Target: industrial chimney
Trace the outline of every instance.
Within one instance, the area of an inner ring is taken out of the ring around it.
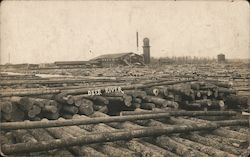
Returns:
[[[149,64],[150,62],[150,50],[149,39],[148,38],[144,38],[143,41],[143,52],[144,62],[145,64]]]

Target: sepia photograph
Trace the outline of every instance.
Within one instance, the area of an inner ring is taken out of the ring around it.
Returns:
[[[1,0],[0,6],[0,155],[6,157],[183,157],[250,157],[250,152],[250,9],[248,0],[87,0]]]

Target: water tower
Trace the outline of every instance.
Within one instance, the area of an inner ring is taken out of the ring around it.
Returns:
[[[144,62],[145,64],[149,64],[150,62],[150,50],[149,39],[148,38],[144,38],[143,41],[143,52]]]

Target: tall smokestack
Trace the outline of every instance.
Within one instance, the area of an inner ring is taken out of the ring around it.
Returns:
[[[138,32],[136,32],[136,39],[137,51],[138,51],[139,44],[138,40],[139,42]]]
[[[149,64],[150,62],[150,50],[149,39],[148,38],[144,38],[143,41],[143,50],[144,62],[145,64]]]

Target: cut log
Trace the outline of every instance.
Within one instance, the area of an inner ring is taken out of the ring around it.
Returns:
[[[72,135],[71,135],[63,130],[63,128],[48,128],[46,129],[53,137],[58,138],[76,138]],[[88,152],[85,150],[89,148],[87,146],[86,148],[82,146],[71,146],[73,147],[68,147],[68,149],[76,155],[85,156],[89,156],[89,154],[85,154]]]
[[[8,155],[13,154],[25,152],[33,152],[50,150],[58,148],[72,146],[77,145],[81,145],[95,143],[106,142],[110,142],[120,140],[126,140],[134,138],[144,137],[151,136],[157,136],[165,134],[176,133],[186,133],[192,131],[208,130],[212,130],[216,129],[220,127],[221,126],[215,123],[210,123],[208,124],[185,125],[172,126],[170,127],[159,127],[140,129],[122,131],[110,132],[104,134],[100,134],[84,135],[76,138],[72,137],[59,139],[51,141],[43,142],[44,143],[39,142],[35,142],[23,143],[7,145],[3,145],[2,148],[3,153]],[[247,119],[244,124],[249,126],[249,122]],[[66,119],[65,122],[68,121]],[[243,123],[238,123],[241,124]],[[47,128],[50,129],[52,128]]]
[[[139,109],[141,106],[141,104],[139,103],[132,103],[131,107],[134,109]]]
[[[229,94],[236,94],[236,90],[232,89],[224,88],[218,88],[218,92],[220,93]]]
[[[50,120],[55,120],[59,118],[60,114],[57,112],[55,113],[43,113],[42,117],[47,118]]]
[[[235,147],[225,145],[225,144],[217,142],[211,139],[207,138],[204,137],[197,134],[184,134],[186,135],[181,135],[181,137],[188,139],[195,142],[203,144],[209,146],[211,146],[217,149],[230,153],[234,154],[239,155],[242,153],[242,150],[234,148]]]
[[[82,114],[87,115],[91,115],[94,111],[93,106],[92,106],[88,104],[83,104],[79,106],[79,113]]]
[[[142,103],[142,99],[138,98],[133,98],[132,101],[134,103],[138,103],[138,104]]]
[[[58,110],[57,106],[51,105],[45,105],[43,109],[42,107],[42,111],[45,112],[54,113],[58,112]]]
[[[133,139],[129,141],[124,141],[115,142],[122,146],[126,145],[128,148],[139,153],[143,156],[149,156],[147,155],[153,156],[157,156],[155,157],[162,156],[168,156],[168,155],[172,156],[176,156],[176,155],[168,151],[162,149],[156,146],[144,141],[138,139],[138,140]],[[123,129],[134,128],[134,129],[138,128],[142,128],[141,127],[135,124],[129,123],[130,122],[125,122],[123,126]],[[117,130],[105,124],[102,124],[102,128],[99,128],[99,132],[100,131],[104,130],[108,132]],[[93,117],[110,117],[107,115],[99,112],[95,112],[95,114],[93,114]],[[120,123],[112,123],[111,125],[116,127],[120,127],[119,124]],[[95,128],[95,127],[96,126],[92,127]],[[132,128],[131,126],[132,124]],[[156,151],[157,150],[159,151]]]
[[[62,108],[63,111],[67,113],[74,114],[78,113],[78,111],[79,111],[77,107],[75,106],[64,105]]]
[[[32,129],[30,130],[29,131],[29,132],[36,140],[41,141],[47,141],[55,139],[44,129]],[[66,156],[68,156],[73,157],[72,152],[71,154],[68,150],[64,149],[59,149],[61,150],[54,149],[56,150],[51,150],[47,152],[51,155]]]
[[[7,101],[1,101],[0,104],[0,111],[6,113],[11,113],[13,110],[12,103]]]
[[[161,98],[150,96],[146,96],[143,100],[146,102],[154,103],[157,107],[163,108],[166,107],[178,108],[179,104],[178,106],[178,103],[171,101],[166,100]]]
[[[152,110],[156,107],[154,103],[141,103],[140,108],[148,110]]]
[[[210,156],[206,154],[198,151],[194,149],[193,149],[175,141],[170,138],[165,136],[161,136],[160,138],[158,137],[156,141],[157,144],[166,149],[170,151],[172,151],[178,154],[179,155],[188,157],[203,156],[208,156],[206,157]]]
[[[37,128],[56,127],[62,126],[81,125],[89,124],[106,123],[117,122],[132,121],[150,119],[154,119],[167,118],[171,116],[205,116],[226,115],[235,115],[236,113],[237,112],[229,111],[172,111],[172,112],[153,114],[138,115],[122,116],[115,116],[104,118],[97,118],[82,120],[83,119],[77,120],[57,121],[58,120],[46,122],[17,122],[1,123],[0,125],[2,130],[17,129],[25,129]],[[228,122],[230,123],[226,123],[227,121],[223,121],[226,122],[219,125],[226,125],[230,126],[235,125],[248,125],[249,121],[247,120],[234,120]]]
[[[94,103],[94,104],[103,105],[101,104],[106,105],[110,102],[109,101],[106,97],[102,96],[98,96],[96,95],[94,96],[85,96],[84,98],[92,100]]]
[[[31,101],[30,102],[28,97],[27,97],[11,97],[10,101],[17,105],[18,105],[18,107],[24,111],[28,111],[33,107],[33,103]]]
[[[130,151],[125,149],[118,146],[114,143],[109,143],[111,144],[94,145],[90,145],[97,150],[98,150],[110,156],[124,156],[122,157],[129,156],[133,156],[136,154]],[[63,130],[71,135],[75,136],[76,137],[86,134],[91,134],[88,131],[84,130],[77,126],[71,126],[69,127],[64,127]],[[97,130],[92,128],[92,131],[97,132],[102,132],[106,130],[106,129],[102,127],[102,124],[99,124],[94,126],[98,129]],[[59,119],[62,120],[64,119]],[[87,116],[86,118],[88,118]]]
[[[219,136],[218,136],[211,134],[204,134],[201,136],[207,137],[205,138],[209,138],[219,143],[225,143],[223,144],[228,145],[243,149],[246,149],[249,145],[249,143],[247,139],[243,140],[240,140],[232,138],[227,137],[227,138]]]
[[[160,92],[159,89],[151,87],[151,88],[145,90],[147,94],[147,95],[158,96]]]
[[[63,92],[59,94],[58,93],[55,97],[55,100],[59,102],[60,103],[72,105],[74,104],[74,100],[73,96],[67,94]]]

